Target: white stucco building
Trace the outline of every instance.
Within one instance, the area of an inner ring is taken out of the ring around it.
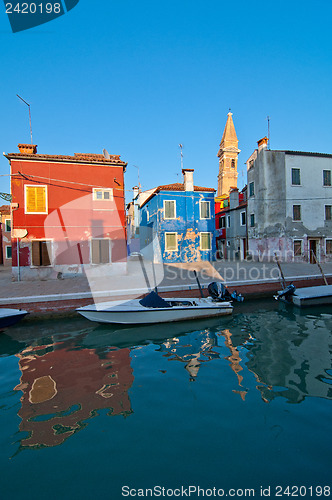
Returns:
[[[314,260],[314,253],[318,261],[332,261],[332,154],[272,150],[268,149],[268,139],[264,138],[258,142],[258,147],[247,161],[248,189],[248,242],[249,252],[255,259],[268,260],[274,257],[275,252],[285,261],[295,260],[310,262]]]

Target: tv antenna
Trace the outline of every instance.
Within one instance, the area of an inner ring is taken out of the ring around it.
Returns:
[[[110,155],[108,151],[105,149],[103,149],[103,156],[106,157],[104,158],[108,160],[110,159]]]
[[[31,144],[33,144],[32,133],[31,119],[31,115],[30,104],[25,101],[22,97],[17,94],[16,94],[18,98],[24,102],[28,107],[29,113],[29,118],[30,132],[31,140]]]
[[[268,128],[268,147],[270,150],[270,118],[271,117],[267,116]]]
[[[183,145],[181,144],[179,144],[180,151],[181,163],[181,171],[183,168]]]
[[[139,171],[139,167],[135,165],[132,166],[136,168],[137,168],[138,174],[138,186],[140,190],[141,188],[140,180]]]

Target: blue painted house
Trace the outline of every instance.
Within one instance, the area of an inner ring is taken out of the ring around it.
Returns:
[[[182,172],[184,177],[183,183],[177,183],[159,186],[153,190],[140,206],[140,247],[145,257],[155,262],[174,263],[185,262],[210,261],[214,259],[216,251],[214,234],[215,228],[214,197],[216,189],[194,186],[193,175],[194,170],[185,168]]]

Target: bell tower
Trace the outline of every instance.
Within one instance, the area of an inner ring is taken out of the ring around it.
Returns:
[[[237,188],[237,175],[238,177],[237,167],[238,155],[240,151],[238,148],[238,141],[232,117],[232,113],[228,112],[227,120],[218,152],[219,161],[218,190],[217,196],[228,195],[231,188]]]

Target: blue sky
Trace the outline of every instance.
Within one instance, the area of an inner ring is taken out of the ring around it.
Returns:
[[[267,134],[267,116],[270,116],[271,148],[324,152],[332,153],[331,126],[332,37],[330,31],[332,4],[327,1],[277,1],[268,3],[260,1],[172,1],[167,2],[103,0],[99,2],[80,0],[79,4],[64,16],[37,28],[13,34],[3,5],[0,5],[1,80],[1,152],[16,152],[18,142],[30,142],[27,107],[16,97],[17,92],[31,105],[33,138],[41,154],[72,154],[76,152],[101,153],[103,148],[127,161],[126,189],[130,190],[137,182],[137,165],[143,190],[181,180],[179,143],[183,144],[184,166],[195,169],[194,184],[217,188],[218,161],[217,154],[228,111],[231,107],[241,150],[238,164],[240,189],[245,183],[245,162],[256,146],[257,140]],[[9,174],[8,161],[0,156],[0,175]],[[9,192],[9,177],[0,177],[0,191]]]

